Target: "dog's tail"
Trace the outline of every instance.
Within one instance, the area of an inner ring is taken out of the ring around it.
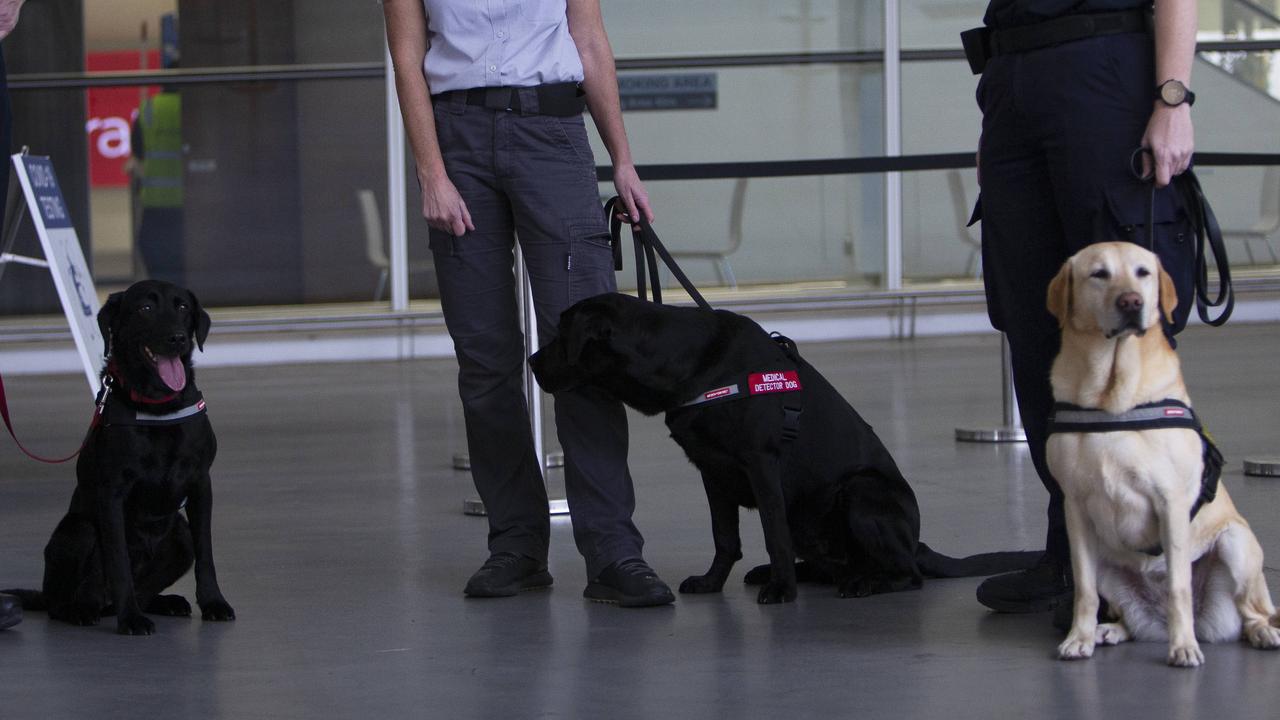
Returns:
[[[6,594],[14,596],[18,598],[24,611],[48,611],[48,604],[45,595],[41,592],[36,590],[22,589],[6,589],[0,590],[0,594]]]
[[[926,577],[937,578],[952,578],[978,576],[985,576],[1031,568],[1043,556],[1043,551],[1010,551],[983,553],[961,558],[956,558],[941,554],[933,550],[923,542],[919,542],[916,558],[920,570]]]

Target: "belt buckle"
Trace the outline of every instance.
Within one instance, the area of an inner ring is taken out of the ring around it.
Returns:
[[[511,88],[498,86],[485,88],[484,107],[489,109],[511,111],[512,109],[511,97],[513,92]]]

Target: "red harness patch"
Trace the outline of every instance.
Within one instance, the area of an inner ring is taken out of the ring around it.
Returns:
[[[781,372],[751,373],[748,378],[748,391],[749,395],[776,393],[794,392],[802,390],[797,371],[783,371]]]

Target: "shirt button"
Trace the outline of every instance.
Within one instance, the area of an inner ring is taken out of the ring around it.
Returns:
[[[489,71],[495,71],[497,70],[496,65],[491,65],[488,67]]]
[[[502,31],[498,31],[496,34],[498,38],[503,38],[504,36],[504,32]]]

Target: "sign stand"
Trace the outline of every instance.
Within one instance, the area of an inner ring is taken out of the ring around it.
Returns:
[[[100,374],[105,346],[97,322],[99,303],[90,272],[49,157],[29,155],[25,150],[12,156],[12,169],[22,189],[45,256],[43,260],[10,253],[23,213],[13,184],[6,202],[6,222],[0,242],[0,273],[9,262],[49,269],[83,364],[91,395],[95,397],[100,385]]]
[[[544,425],[542,411],[542,394],[530,367],[526,361],[524,376],[524,385],[535,450],[541,457],[544,474],[547,469],[564,466],[563,453],[545,453],[543,449]],[[536,315],[531,288],[522,254],[516,253],[516,289],[523,326],[526,358],[533,354],[539,347]],[[483,501],[477,498],[464,499],[463,510],[465,515],[487,515]],[[563,498],[550,498],[548,511],[553,515],[567,514],[569,510],[567,500]],[[453,465],[455,469],[465,470],[470,468],[470,455],[458,454],[453,457]]]

